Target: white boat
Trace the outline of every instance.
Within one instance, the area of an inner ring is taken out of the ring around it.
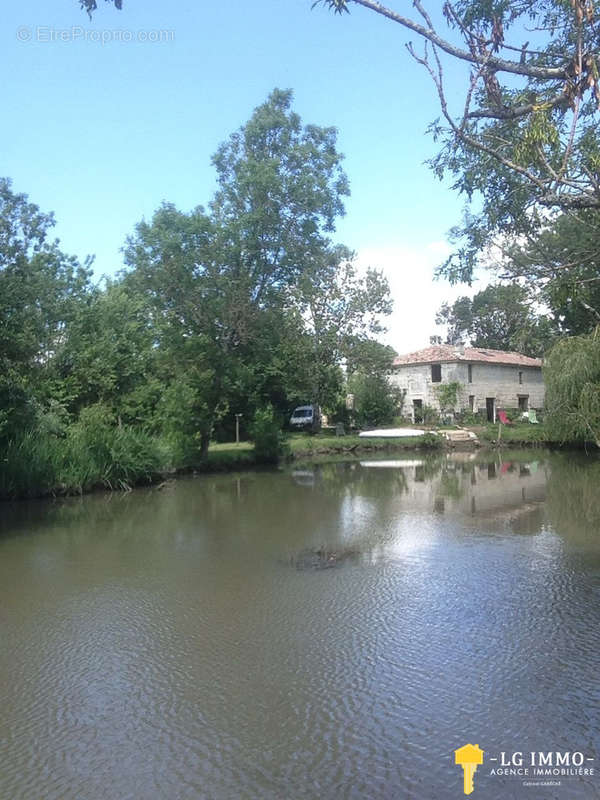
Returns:
[[[370,431],[366,431],[359,433],[359,437],[364,438],[399,438],[419,436],[424,436],[427,431],[421,429],[405,428],[391,428],[389,429],[379,429]],[[433,433],[430,430],[429,433]]]
[[[361,461],[359,466],[366,468],[401,468],[418,467],[423,466],[424,462],[423,460],[409,459],[404,460],[400,459],[395,459],[393,460]]]

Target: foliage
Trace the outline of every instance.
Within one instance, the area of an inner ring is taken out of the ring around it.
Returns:
[[[337,453],[348,457],[348,453],[362,450],[386,452],[390,451],[411,450],[417,447],[436,449],[441,449],[443,445],[442,437],[432,433],[418,436],[398,438],[363,437],[356,436],[334,437],[322,433],[312,437],[304,434],[293,434],[288,441],[293,458],[304,459],[320,456],[328,456]]]
[[[375,374],[354,373],[348,380],[348,391],[354,395],[355,407],[354,420],[357,427],[362,428],[376,427],[392,423],[393,419],[401,409],[405,393],[391,384],[385,375]]]
[[[576,440],[593,442],[600,447],[600,328],[596,328],[592,334],[563,339],[557,343],[550,353],[544,368],[544,376],[546,384],[546,426],[551,437],[562,442]]]
[[[448,412],[454,410],[458,401],[460,391],[462,390],[463,386],[460,382],[452,381],[454,382],[442,383],[435,387],[439,405],[442,412]]]
[[[541,446],[555,442],[549,434],[545,426],[540,424],[536,425],[525,423],[516,423],[509,426],[502,426],[500,444],[511,444],[517,446],[525,445],[530,446]],[[498,443],[499,424],[492,424],[490,423],[477,432],[478,437],[484,442]]]
[[[381,317],[392,312],[388,283],[382,273],[374,269],[368,269],[364,275],[359,274],[352,252],[341,246],[330,249],[312,263],[300,280],[295,297],[301,317],[305,322],[311,351],[307,354],[306,367],[310,376],[311,401],[317,406],[333,405],[336,400],[331,388],[339,389],[332,380],[331,370],[345,359],[351,368],[370,365],[379,369],[384,363],[386,371],[390,366],[391,349],[380,350],[371,337],[382,332]]]
[[[444,25],[431,18],[421,1],[413,4],[415,12],[408,17],[374,0],[324,0],[325,5],[339,13],[357,4],[418,35],[425,45],[420,51],[410,42],[407,50],[429,73],[440,101],[441,118],[430,127],[442,149],[430,164],[437,176],[451,175],[456,189],[470,201],[477,195],[481,213],[466,215],[463,225],[455,230],[457,249],[442,270],[450,279],[470,281],[479,256],[495,234],[514,235],[534,232],[548,218],[545,208],[568,212],[579,209],[600,209],[598,115],[600,97],[597,45],[597,14],[592,3],[584,0],[511,3],[482,0],[457,0],[443,4]],[[456,72],[455,62],[469,66],[464,72],[464,102],[446,95],[445,72]]]
[[[66,442],[67,448],[66,459],[59,478],[68,486],[77,486],[80,491],[100,486],[111,489],[125,489],[137,484],[151,481],[159,474],[164,462],[164,454],[154,439],[142,430],[124,426],[116,426],[109,410],[97,404],[83,410],[78,421],[70,428]]]
[[[577,213],[563,214],[549,221],[541,230],[538,235],[507,249],[503,269],[508,279],[526,279],[530,287],[535,287],[535,296],[551,310],[553,327],[562,334],[577,335],[591,332],[600,320],[600,212],[588,210]]]
[[[151,309],[143,296],[120,283],[108,282],[104,290],[94,289],[76,310],[68,328],[68,335],[57,351],[54,368],[56,379],[60,386],[60,394],[71,413],[77,414],[81,408],[98,403],[111,408],[115,416],[125,423],[148,426],[155,405],[161,394],[161,387],[156,372],[156,351],[154,345],[155,334],[153,329]]]
[[[280,423],[275,416],[273,409],[270,405],[262,409],[258,409],[255,413],[251,432],[251,436],[254,443],[254,452],[257,463],[277,463],[286,450]]]
[[[443,304],[436,315],[436,324],[447,326],[447,343],[456,344],[468,339],[472,347],[520,352],[534,357],[543,355],[553,335],[552,325],[548,319],[534,315],[528,291],[518,283],[490,285],[472,297],[460,297],[452,305]]]
[[[420,446],[426,449],[437,449],[441,448],[443,443],[441,436],[435,434],[431,432],[427,432],[420,438],[419,442]]]
[[[196,399],[191,411],[200,436],[202,454],[206,456],[212,431],[230,410],[247,415],[273,399],[285,404],[288,386],[297,399],[318,401],[332,388],[339,390],[339,341],[324,334],[326,323],[307,331],[303,309],[323,300],[318,276],[327,277],[327,291],[340,272],[349,280],[350,267],[345,266],[345,251],[332,248],[327,237],[343,209],[342,197],[349,192],[333,128],[304,125],[291,109],[292,93],[276,89],[264,104],[257,108],[248,123],[220,147],[212,160],[217,170],[218,189],[207,213],[200,206],[188,215],[165,203],[148,223],[140,222],[126,249],[126,260],[132,270],[127,279],[155,308],[158,342],[183,374]],[[369,309],[358,310],[364,280],[356,278],[356,291],[349,291],[345,309],[348,319],[358,325]],[[294,361],[304,379],[301,383],[291,374]],[[305,296],[308,285],[311,289],[310,302]]]
[[[435,425],[440,423],[440,415],[438,411],[435,407],[424,404],[421,410],[422,423],[429,425]]]
[[[169,457],[158,441],[140,429],[116,425],[110,411],[102,406],[96,405],[83,410],[79,420],[73,424],[60,437],[44,429],[34,429],[20,434],[6,444],[0,464],[0,498],[30,497],[54,493],[70,493],[86,491],[98,487],[113,489],[127,489],[137,484],[150,482],[159,475]]]
[[[48,237],[55,222],[51,214],[45,214],[35,205],[28,202],[26,195],[13,193],[9,179],[0,179],[0,443],[21,434],[34,424],[36,413],[36,398],[42,399],[49,389],[51,362],[64,337],[64,331],[85,295],[90,275],[89,264],[82,266],[74,258],[66,256]]]
[[[462,409],[456,413],[455,418],[458,423],[462,425],[482,425],[487,423],[487,415],[485,411],[480,411],[474,412],[469,409]]]
[[[79,0],[80,7],[86,11],[91,18],[93,12],[97,10],[97,0]],[[120,10],[122,9],[122,4],[123,0],[107,0],[107,2],[113,3],[116,8]]]

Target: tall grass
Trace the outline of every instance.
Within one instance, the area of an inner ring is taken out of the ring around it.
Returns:
[[[160,474],[164,464],[169,460],[165,450],[158,441],[144,432],[125,427],[78,423],[71,426],[63,438],[38,431],[26,433],[6,445],[0,457],[0,498],[21,498],[63,493],[80,493],[98,487],[113,489],[126,489],[138,484],[150,482]]]

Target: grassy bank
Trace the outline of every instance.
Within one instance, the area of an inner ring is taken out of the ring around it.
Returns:
[[[546,446],[553,444],[543,424],[519,423],[508,425],[490,424],[486,426],[469,427],[469,430],[474,431],[482,443],[497,445]]]
[[[181,442],[168,441],[131,428],[110,426],[103,419],[87,419],[73,426],[62,437],[38,431],[9,443],[0,457],[0,499],[11,499],[80,494],[100,489],[111,490],[127,490],[135,486],[154,483],[176,473],[195,472],[223,472],[257,467],[260,463],[252,443],[212,443],[205,461],[200,458],[196,447],[182,446]],[[434,437],[413,437],[401,439],[363,438],[351,436],[292,434],[285,441],[283,459],[304,460],[328,456],[342,457],[353,454],[421,449],[442,449],[443,442]]]
[[[308,459],[314,455],[341,454],[375,452],[384,452],[421,449],[442,449],[443,445],[442,437],[429,436],[425,437],[419,436],[393,439],[361,437],[354,435],[339,437],[322,434],[311,436],[300,434],[293,434],[289,437],[288,442],[292,458],[297,459]]]
[[[122,490],[163,480],[166,476],[188,472],[223,472],[254,468],[260,465],[252,443],[212,443],[205,461],[200,458],[196,445],[185,447],[179,443],[162,439],[134,429],[108,425],[101,419],[85,419],[68,429],[68,434],[60,437],[41,432],[26,435],[17,442],[11,442],[0,456],[0,499],[30,498],[52,495],[80,494],[98,489]],[[306,461],[348,457],[354,455],[423,450],[442,450],[447,446],[442,438],[434,435],[390,439],[352,435],[337,437],[326,432],[315,435],[295,433],[285,438],[283,459]],[[498,425],[471,427],[484,447],[544,447],[552,444],[543,425],[516,424],[502,427],[498,441]]]

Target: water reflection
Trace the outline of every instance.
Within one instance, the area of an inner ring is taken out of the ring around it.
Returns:
[[[461,796],[461,778],[452,762],[452,749],[473,740],[487,750],[580,750],[600,759],[598,653],[600,645],[600,464],[576,456],[505,451],[493,455],[471,454],[322,464],[280,471],[199,477],[135,492],[0,507],[0,742],[0,797],[53,800],[156,797],[279,798],[455,798]],[[490,777],[478,770],[476,790],[482,798],[552,798],[546,790]],[[563,784],[564,795],[577,800],[598,795],[598,781],[578,780]]]

